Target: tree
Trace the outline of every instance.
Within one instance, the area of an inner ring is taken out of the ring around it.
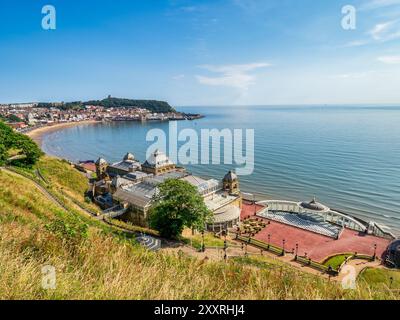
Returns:
[[[14,148],[20,151],[20,154],[24,155],[25,157],[14,162],[15,165],[26,166],[31,166],[35,164],[43,154],[37,144],[31,139],[29,137],[19,133],[16,133],[16,138],[13,144],[13,148]]]
[[[25,156],[12,162],[15,166],[25,166],[29,167],[35,164],[40,157],[43,153],[35,142],[29,138],[29,137],[15,131],[4,123],[0,121],[0,165],[4,165],[8,157],[8,152],[12,149],[17,151],[19,155]]]
[[[203,231],[206,224],[212,221],[212,212],[206,206],[202,197],[198,192],[197,188],[185,181],[174,179],[169,179],[158,186],[158,191],[154,197],[154,204],[150,211],[150,226],[159,231],[161,236],[168,238],[176,238],[180,236],[185,227]]]
[[[23,122],[24,120],[13,114],[10,114],[12,115],[8,116],[7,120],[10,122]]]

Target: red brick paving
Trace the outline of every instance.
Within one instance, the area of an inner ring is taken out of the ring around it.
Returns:
[[[344,230],[339,240],[335,240],[331,238],[277,222],[271,220],[271,224],[265,228],[255,236],[255,239],[268,242],[268,234],[271,234],[271,244],[282,247],[283,243],[283,239],[285,239],[285,249],[290,252],[298,242],[299,246],[299,255],[303,255],[307,252],[307,256],[316,261],[321,261],[327,257],[333,255],[347,252],[371,255],[374,253],[374,244],[377,244],[377,256],[382,257],[390,241],[382,238],[363,234],[349,229]],[[248,217],[250,215],[254,215],[254,205],[243,204],[241,219]]]
[[[338,241],[331,238],[304,230],[287,225],[272,221],[270,225],[265,228],[254,237],[262,241],[268,242],[268,234],[271,234],[271,243],[278,246],[282,247],[284,238],[286,242],[284,247],[289,251],[294,248],[297,242],[299,245],[299,255],[303,255],[307,252],[307,256],[316,261],[321,261],[325,258],[332,255],[346,252],[373,255],[374,249],[374,244],[377,244],[377,254],[380,258],[386,249],[390,241],[385,239],[363,234],[353,230],[345,229]]]
[[[250,216],[254,216],[255,214],[255,212],[257,212],[264,208],[263,206],[259,205],[250,204],[249,202],[245,201],[244,201],[242,205],[242,207],[240,219],[243,220],[249,217]]]

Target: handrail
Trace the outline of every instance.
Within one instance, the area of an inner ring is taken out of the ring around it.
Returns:
[[[252,238],[242,236],[238,234],[237,235],[236,239],[240,241],[246,242],[251,245],[253,245],[271,252],[273,253],[282,255],[285,252],[283,248],[278,247]],[[320,271],[334,275],[338,275],[338,271],[322,264],[318,262],[314,261],[309,258],[299,256],[295,256],[295,261],[311,267]]]

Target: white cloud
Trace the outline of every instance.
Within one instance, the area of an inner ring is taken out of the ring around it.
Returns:
[[[381,56],[383,57],[378,57],[378,61],[379,61],[386,64],[400,64],[400,56]]]
[[[382,23],[377,24],[367,33],[376,41],[384,42],[400,38],[400,25],[399,20],[391,20],[393,21],[389,21]]]
[[[366,35],[369,36],[369,39],[357,40],[349,42],[342,47],[358,47],[367,45],[372,44],[378,42],[382,43],[400,38],[400,19],[377,23],[373,28],[366,32]]]
[[[262,62],[260,63],[241,64],[233,65],[223,65],[219,66],[211,65],[205,65],[199,66],[202,68],[214,73],[218,73],[222,75],[218,76],[213,76],[215,77],[197,75],[196,78],[201,84],[213,86],[223,86],[236,88],[242,90],[247,90],[249,86],[255,83],[256,76],[248,72],[254,71],[261,68],[265,68],[271,66],[271,64]]]
[[[389,21],[384,23],[376,24],[373,29],[372,29],[368,32],[372,37],[372,38],[376,40],[380,40],[381,39],[383,34],[387,32],[388,29],[392,26],[394,22],[393,21]]]
[[[395,5],[400,5],[400,0],[372,0],[367,2],[360,7],[361,10],[372,10]]]

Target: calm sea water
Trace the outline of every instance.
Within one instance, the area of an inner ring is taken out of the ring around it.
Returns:
[[[202,120],[178,122],[178,128],[192,128],[198,131],[203,128],[255,129],[255,169],[253,175],[240,177],[242,191],[255,193],[267,199],[310,200],[314,195],[321,202],[333,208],[370,220],[374,220],[392,227],[394,232],[399,233],[400,223],[400,107],[297,107],[196,107],[178,109],[188,112],[199,112],[207,116]],[[159,128],[168,133],[168,123],[145,123],[126,122],[122,123],[87,125],[78,126],[47,134],[43,139],[43,148],[47,153],[74,161],[83,160],[95,160],[101,155],[111,162],[119,160],[128,151],[133,152],[140,161],[144,160],[147,148],[152,144],[145,139],[149,129]],[[194,165],[186,166],[192,173],[207,177],[220,178],[236,165]]]

